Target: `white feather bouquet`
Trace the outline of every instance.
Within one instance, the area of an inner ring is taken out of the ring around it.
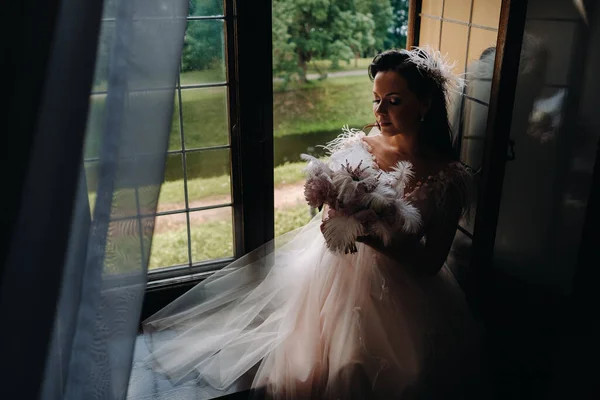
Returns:
[[[391,172],[380,171],[369,166],[363,166],[363,160],[353,165],[346,160],[346,164],[334,170],[317,158],[303,154],[302,158],[309,163],[305,170],[307,177],[304,192],[308,204],[321,210],[324,204],[328,206],[329,218],[322,224],[322,231],[328,247],[331,251],[341,253],[353,253],[357,251],[356,242],[359,236],[371,235],[379,238],[385,246],[390,243],[394,234],[401,230],[408,233],[414,233],[420,228],[421,220],[418,209],[403,198],[404,188],[413,175],[412,166],[407,162],[399,162]]]

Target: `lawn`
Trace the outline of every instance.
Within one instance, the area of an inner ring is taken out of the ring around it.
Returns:
[[[361,128],[374,120],[372,108],[372,84],[366,75],[330,78],[323,81],[313,81],[306,85],[300,86],[291,86],[275,93],[274,110],[274,136],[279,137],[289,135],[340,130],[343,125],[347,124],[352,127]]]
[[[353,59],[348,62],[344,61],[340,61],[336,68],[332,67],[332,62],[329,60],[319,60],[311,61],[308,65],[307,73],[314,73],[333,72],[342,71],[357,70],[361,70],[366,71],[368,66],[371,62],[373,58],[361,58],[357,59]]]
[[[196,226],[191,230],[192,258],[194,262],[198,262],[218,258],[229,257],[233,255],[233,237],[231,219],[226,219],[204,223]],[[187,233],[186,228],[154,234],[153,239],[149,268],[153,269],[173,265],[186,264],[188,260],[187,243]],[[275,210],[275,235],[277,236],[302,226],[310,221],[311,217],[308,206],[304,205],[297,206]]]

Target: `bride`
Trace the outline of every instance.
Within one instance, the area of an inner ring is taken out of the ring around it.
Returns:
[[[282,236],[217,272],[144,322],[145,333],[151,352],[148,363],[175,382],[193,374],[216,388],[224,389],[251,373],[253,388],[264,390],[268,398],[445,398],[464,398],[474,385],[477,354],[477,335],[461,291],[445,263],[460,219],[468,206],[468,174],[454,157],[447,112],[447,93],[461,84],[439,52],[418,49],[386,51],[375,57],[367,70],[373,82],[373,107],[376,123],[368,135],[361,131],[349,130],[328,145],[331,168],[350,158],[361,160],[361,165],[386,173],[403,160],[412,164],[412,174],[402,191],[402,197],[419,211],[420,226],[410,234],[400,229],[386,243],[377,236],[363,235],[356,238],[355,251],[343,253],[330,250],[331,245],[321,232],[340,216],[327,207],[304,227]]]

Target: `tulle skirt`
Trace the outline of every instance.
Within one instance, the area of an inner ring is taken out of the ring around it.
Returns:
[[[175,382],[194,374],[218,389],[225,389],[253,371],[250,381],[253,388],[264,388],[270,398],[430,398],[441,391],[441,398],[449,398],[449,390],[463,390],[474,378],[477,333],[460,289],[446,266],[434,277],[417,279],[405,271],[401,266],[361,243],[357,253],[345,255],[333,254],[326,247],[320,231],[320,214],[302,228],[282,236],[217,272],[144,322],[144,331],[151,353],[148,363]]]

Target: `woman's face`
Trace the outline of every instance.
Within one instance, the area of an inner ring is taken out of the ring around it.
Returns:
[[[428,106],[424,101],[419,100],[416,96],[409,88],[406,79],[396,72],[392,71],[377,72],[374,79],[373,92],[373,110],[377,121],[380,127],[382,134],[389,135],[418,133],[421,119],[426,113]]]

